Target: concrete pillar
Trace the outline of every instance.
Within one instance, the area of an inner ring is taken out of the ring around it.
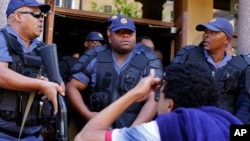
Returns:
[[[249,34],[250,28],[250,1],[248,0],[239,0],[239,4],[238,19],[238,38],[237,54],[241,54],[250,53],[250,38]]]
[[[6,23],[6,16],[5,12],[8,4],[9,2],[9,0],[0,0],[0,28],[4,27]]]

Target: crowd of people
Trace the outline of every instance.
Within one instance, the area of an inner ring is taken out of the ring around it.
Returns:
[[[42,4],[32,0],[10,0],[6,11],[7,23],[0,31],[0,140],[40,141],[45,139],[42,134],[52,123],[58,111],[58,103],[57,94],[63,95],[67,105],[69,124],[76,121],[77,131],[74,135],[74,141],[90,140],[95,141],[126,141],[130,140],[137,141],[178,140],[199,141],[228,141],[230,136],[230,125],[242,125],[250,123],[250,81],[248,67],[249,55],[233,55],[229,52],[233,33],[233,27],[227,19],[218,17],[211,21],[196,26],[196,30],[203,33],[202,42],[198,45],[189,45],[179,50],[169,65],[164,68],[162,64],[164,53],[155,48],[153,40],[147,36],[137,37],[136,27],[133,20],[126,16],[118,14],[110,16],[104,23],[106,29],[107,39],[98,31],[93,31],[87,34],[83,42],[84,47],[68,56],[61,57],[59,67],[62,82],[58,84],[48,81],[47,74],[43,69],[44,65],[39,50],[46,44],[37,39],[42,32],[44,18],[51,8],[49,4]],[[34,60],[28,62],[30,58]]]

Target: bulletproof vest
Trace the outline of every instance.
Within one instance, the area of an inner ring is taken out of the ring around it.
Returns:
[[[213,73],[211,73],[214,77],[218,85],[220,92],[220,96],[218,100],[218,105],[219,107],[228,111],[232,113],[234,113],[237,94],[238,93],[236,88],[237,88],[239,78],[241,73],[248,67],[248,63],[245,60],[243,55],[241,55],[235,57],[229,61],[228,62],[225,66],[217,70]],[[178,52],[176,56],[172,61],[171,63],[184,63],[188,61],[190,62],[194,62],[199,63],[203,65],[212,71],[208,64],[204,55],[203,48],[190,45],[190,46],[185,47]],[[248,90],[248,94],[250,92],[249,87],[249,82],[246,83],[246,89]],[[249,76],[247,77],[246,75],[248,81],[249,81],[250,77]],[[247,75],[248,73],[245,74]]]
[[[91,105],[92,109],[96,111],[96,110],[100,111],[111,103],[116,100],[129,90],[131,89],[137,84],[141,77],[144,69],[149,62],[147,58],[142,54],[136,55],[131,61],[131,62],[128,67],[124,70],[118,75],[114,67],[112,57],[111,50],[106,50],[103,52],[101,52],[97,54],[98,63],[97,64],[97,69],[103,71],[97,71],[97,78],[96,82],[97,82],[96,88],[94,88],[94,92],[91,96]],[[142,103],[135,103],[130,106],[116,121],[116,122],[113,126],[117,128],[131,125],[131,124],[134,120],[139,112],[144,103],[145,102],[140,102]]]
[[[102,51],[96,52],[97,60],[97,68],[96,85],[94,89],[93,87],[93,92],[90,97],[90,110],[99,112],[111,103],[118,99],[120,97],[135,86],[139,81],[142,77],[142,73],[143,74],[145,70],[148,76],[150,68],[155,68],[156,72],[156,76],[163,78],[163,72],[162,65],[160,61],[154,53],[147,47],[141,46],[143,52],[135,56],[124,70],[120,72],[120,74],[117,73],[114,67],[114,63],[112,57],[111,49],[109,48],[103,49]],[[141,102],[139,103],[135,103],[128,107],[126,111],[114,122],[113,126],[114,128],[129,127],[133,122],[137,116],[145,102]],[[86,70],[84,71],[80,70],[85,74]],[[80,67],[83,68],[85,67]]]
[[[6,41],[9,52],[14,61],[9,63],[9,68],[14,71],[28,77],[36,78],[39,70],[42,66],[42,62],[37,50],[35,50],[28,54],[23,53],[22,47],[15,37],[7,32],[4,28],[1,31]],[[8,121],[16,122],[20,126],[23,118],[27,103],[29,96],[31,92],[29,91],[13,91],[5,89],[0,89],[0,117]],[[43,100],[41,99],[41,95],[36,94],[26,121],[25,124],[27,126],[39,125],[47,123],[50,119],[52,114],[52,106],[47,99]],[[42,46],[45,45],[41,42],[42,43],[38,46]],[[44,72],[42,76],[47,76]]]

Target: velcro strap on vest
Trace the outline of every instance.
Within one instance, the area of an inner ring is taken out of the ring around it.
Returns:
[[[142,54],[137,54],[139,55],[136,55],[133,59],[130,64],[131,66],[138,69],[143,70],[148,63],[148,59]]]
[[[113,62],[112,57],[112,55],[111,50],[105,50],[105,51],[98,54],[98,62],[103,63],[112,63]]]
[[[200,47],[195,47],[191,49],[190,50],[188,53],[188,60],[192,62],[197,62],[206,60],[205,59],[205,55],[204,57],[203,49]]]

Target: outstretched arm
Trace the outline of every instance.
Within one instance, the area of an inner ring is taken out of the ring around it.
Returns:
[[[120,98],[114,102],[109,106],[103,110],[88,122],[85,126],[75,138],[75,141],[91,140],[94,141],[104,141],[106,132],[109,126],[133,103],[135,102],[139,102],[148,98],[148,94],[153,90],[155,90],[158,85],[159,87],[160,81],[160,79],[156,78],[154,78],[154,70],[150,70],[150,75],[144,78],[132,89],[125,94]]]
[[[145,123],[150,121],[154,118],[157,113],[157,102],[155,100],[155,91],[151,91],[149,94],[149,95],[145,103],[140,111],[140,112],[137,117],[134,121],[130,127],[133,127],[138,125],[142,123]]]

